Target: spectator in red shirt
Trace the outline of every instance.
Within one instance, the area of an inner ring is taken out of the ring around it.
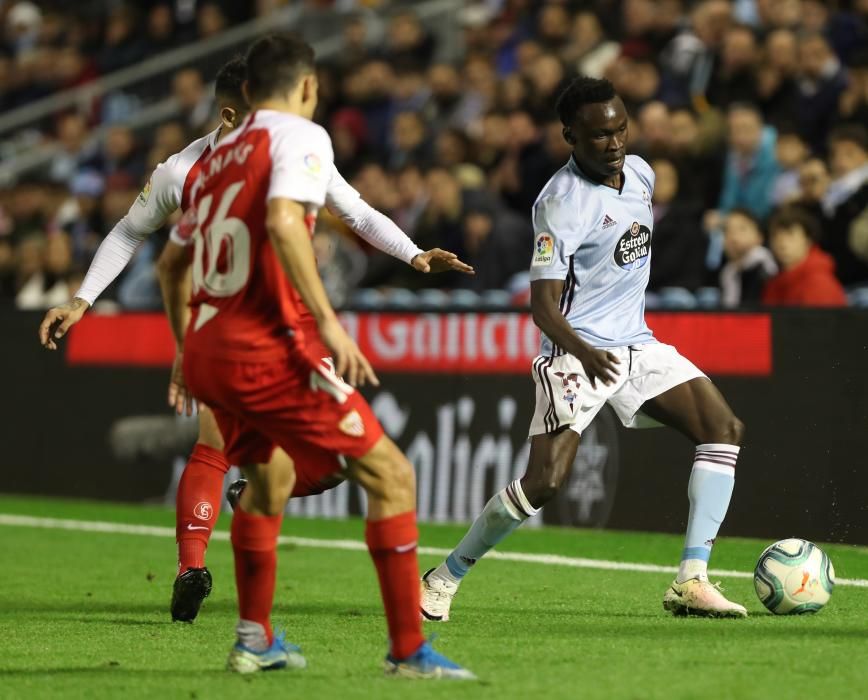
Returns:
[[[799,207],[788,207],[778,211],[771,219],[769,226],[771,248],[781,267],[781,272],[768,281],[763,292],[763,303],[769,305],[792,306],[838,307],[847,305],[847,300],[843,287],[836,277],[834,260],[817,245],[820,229],[816,219]]]

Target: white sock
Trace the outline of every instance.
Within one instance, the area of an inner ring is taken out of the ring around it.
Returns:
[[[236,634],[239,643],[251,650],[257,652],[261,652],[267,650],[269,646],[266,633],[264,626],[259,623],[248,620],[240,619],[236,626]]]
[[[713,544],[728,508],[734,486],[735,466],[740,449],[738,446],[723,444],[703,444],[697,446],[695,459],[688,486],[690,506],[685,544],[676,582],[681,583],[692,578],[707,579],[707,566]]]
[[[522,490],[520,481],[516,480],[490,499],[465,536],[447,558],[431,575],[457,585],[466,575],[473,565],[528,518],[540,511],[531,505]]]

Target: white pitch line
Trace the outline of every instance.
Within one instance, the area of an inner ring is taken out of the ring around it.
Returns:
[[[74,531],[175,538],[175,529],[170,527],[135,525],[111,522],[48,518],[0,513],[0,525]],[[588,569],[672,574],[677,572],[677,567],[631,562],[622,562],[547,554],[493,551],[486,555],[487,559]],[[280,536],[277,542],[300,547],[367,552],[367,546],[362,542],[354,540],[322,539],[286,536]],[[729,570],[710,570],[709,575],[727,578],[750,578],[754,575],[749,572]],[[868,579],[837,579],[835,585],[868,588]],[[418,552],[425,555],[447,556],[452,550],[434,547],[419,547]],[[229,541],[229,532],[215,530],[212,534],[212,540]]]

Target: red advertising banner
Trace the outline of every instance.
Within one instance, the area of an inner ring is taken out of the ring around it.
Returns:
[[[526,373],[539,348],[539,332],[528,313],[344,313],[341,319],[376,369],[382,372],[476,374]],[[710,375],[767,376],[772,372],[772,338],[771,317],[766,314],[698,313],[649,313],[646,319],[659,340],[676,346],[680,352]],[[72,329],[68,337],[66,351],[67,363],[75,365],[142,366],[170,366],[173,357],[174,345],[165,317],[160,314],[123,314],[114,316],[90,315]]]

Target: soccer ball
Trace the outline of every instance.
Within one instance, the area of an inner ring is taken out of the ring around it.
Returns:
[[[754,584],[757,595],[766,608],[777,615],[813,613],[823,608],[829,600],[834,586],[834,569],[831,561],[823,551],[811,542],[794,538],[779,541],[766,548],[760,556],[754,571]]]

